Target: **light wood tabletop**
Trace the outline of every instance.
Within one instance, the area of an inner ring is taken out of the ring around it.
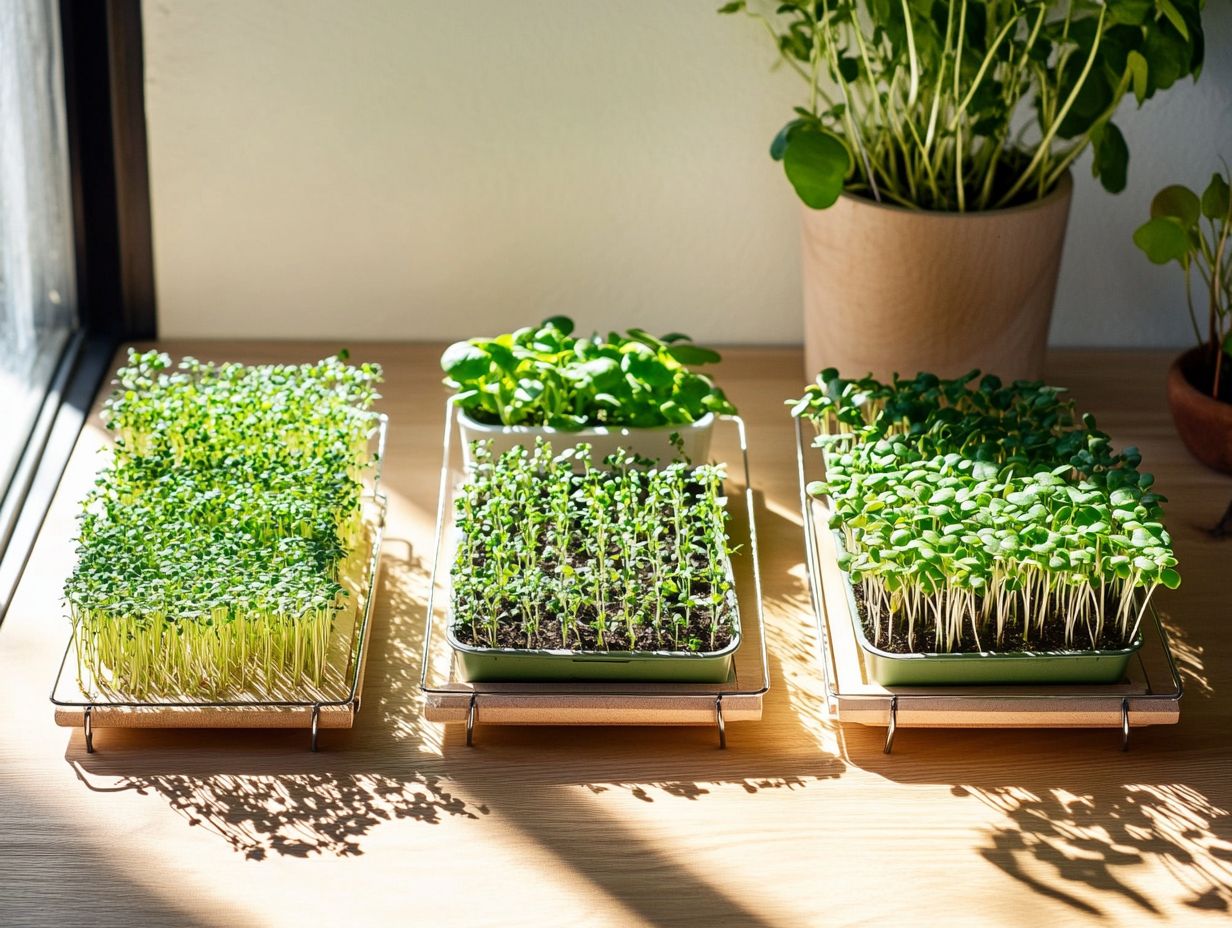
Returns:
[[[1232,880],[1232,605],[1227,594],[1232,544],[1206,535],[1232,498],[1232,481],[1194,463],[1175,438],[1164,400],[1166,352],[1058,352],[1050,359],[1049,380],[1067,386],[1120,444],[1138,444],[1163,493],[1185,583],[1159,599],[1186,679],[1180,725],[1136,729],[1127,754],[1114,730],[899,730],[893,755],[882,754],[883,729],[838,726],[825,715],[807,590],[791,421],[783,401],[802,389],[802,358],[796,350],[730,349],[716,375],[748,421],[752,478],[757,491],[771,684],[762,721],[731,724],[726,752],[708,728],[479,728],[476,747],[466,747],[462,730],[423,721],[418,680],[446,393],[439,383],[438,345],[351,344],[352,358],[382,362],[388,377],[380,407],[391,416],[384,479],[391,505],[363,704],[353,731],[323,731],[320,754],[309,753],[305,732],[98,730],[89,756],[80,731],[55,727],[47,697],[69,632],[59,592],[72,565],[76,503],[92,480],[106,437],[95,416],[83,432],[0,636],[0,925],[683,925],[712,926],[1228,924]],[[319,343],[166,342],[171,353],[254,362],[316,359],[339,348]]]

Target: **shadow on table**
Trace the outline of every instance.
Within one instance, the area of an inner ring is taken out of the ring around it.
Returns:
[[[498,818],[628,911],[654,924],[677,920],[683,912],[702,923],[760,925],[760,917],[723,891],[723,880],[697,871],[671,853],[672,843],[648,837],[591,797],[621,790],[640,802],[701,801],[711,794],[736,789],[750,795],[802,789],[842,774],[845,764],[824,748],[820,703],[784,686],[784,663],[795,664],[810,650],[808,623],[770,623],[768,643],[772,684],[763,722],[731,725],[728,750],[720,752],[713,728],[482,728],[477,748],[466,748],[463,731],[424,722],[418,682],[427,582],[427,569],[405,542],[389,538],[384,554],[380,601],[374,617],[363,707],[352,731],[323,731],[321,755],[307,753],[303,731],[158,732],[158,747],[150,748],[150,731],[103,730],[96,734],[100,753],[86,756],[77,733],[68,756],[91,789],[160,796],[193,827],[211,831],[251,860],[274,856],[361,855],[365,837],[386,820],[408,819],[431,825],[452,816],[481,823],[488,815]],[[767,610],[799,605],[789,587],[768,585]],[[647,874],[672,892],[647,892]]]
[[[1232,908],[1232,811],[1225,804],[1230,791],[1226,772],[1211,764],[1186,763],[1182,783],[1165,775],[1176,766],[1172,727],[1134,730],[1134,749],[1127,755],[1118,750],[1119,734],[1105,730],[1042,730],[1020,731],[900,729],[892,756],[881,753],[883,730],[851,726],[843,734],[850,763],[900,784],[948,786],[953,796],[974,798],[1001,814],[977,852],[1006,874],[1036,892],[1087,914],[1106,915],[1100,901],[1120,896],[1148,914],[1158,914],[1157,900],[1139,889],[1143,867],[1159,867],[1175,878],[1187,907],[1225,912]]]

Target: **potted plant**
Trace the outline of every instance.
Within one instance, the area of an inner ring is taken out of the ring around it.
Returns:
[[[690,368],[720,361],[718,352],[693,344],[687,335],[676,333],[657,338],[639,329],[603,336],[575,337],[570,318],[556,315],[540,324],[491,338],[475,338],[449,346],[440,360],[447,386],[454,390],[464,454],[469,467],[473,442],[489,440],[496,455],[516,445],[532,448],[541,437],[561,450],[586,441],[598,461],[622,447],[641,457],[668,462],[680,455],[698,463],[707,459],[715,416],[736,411],[711,378]]]
[[[134,700],[175,699],[319,688],[325,678],[335,622],[356,601],[365,570],[367,540],[361,506],[362,481],[375,461],[367,446],[377,422],[369,410],[382,374],[376,365],[349,366],[339,356],[311,365],[254,366],[205,364],[186,357],[173,369],[166,354],[129,352],[128,364],[117,373],[117,389],[103,406],[104,423],[117,434],[111,460],[82,505],[76,565],[64,588],[72,620],[79,680]]]
[[[1093,148],[1092,171],[1114,193],[1125,187],[1129,150],[1113,118],[1127,92],[1140,103],[1201,68],[1203,55],[1202,0],[924,0],[733,0],[720,13],[746,12],[770,33],[785,65],[804,79],[808,98],[769,146],[803,203],[803,278],[806,369],[869,370],[885,379],[897,371],[933,370],[951,377],[976,365],[1015,378],[1040,376],[1071,195],[1070,166],[1089,147]]]
[[[1007,386],[993,376],[974,383],[978,371],[950,381],[923,373],[910,381],[845,380],[826,370],[793,409],[817,424],[826,467],[825,480],[809,485],[810,494],[829,498],[840,566],[849,580],[847,606],[871,676],[883,685],[1116,682],[1142,641],[1140,627],[1158,586],[1175,588],[1180,581],[1152,475],[1140,472],[1137,449],[1115,450],[1090,415],[1077,419],[1073,405],[1054,387],[1022,381]]]
[[[1176,358],[1168,374],[1168,402],[1182,442],[1199,461],[1216,470],[1232,474],[1232,252],[1232,198],[1229,194],[1229,178],[1216,172],[1200,197],[1185,186],[1175,185],[1162,189],[1151,202],[1151,218],[1134,233],[1134,241],[1154,264],[1178,263],[1184,272],[1187,305],[1197,345]],[[1205,290],[1200,299],[1205,305],[1206,324],[1201,327],[1194,300],[1192,280],[1195,269]]]
[[[621,449],[596,467],[585,443],[557,454],[541,439],[532,451],[518,445],[497,456],[484,441],[474,447],[475,464],[455,501],[457,549],[451,574],[452,594],[447,636],[467,680],[587,680],[721,682],[728,679],[741,634],[725,525],[727,517],[720,489],[723,473],[721,467],[677,462],[653,469]]]

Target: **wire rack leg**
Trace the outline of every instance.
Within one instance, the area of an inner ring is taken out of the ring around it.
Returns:
[[[475,724],[477,719],[477,695],[472,693],[469,701],[466,725],[466,743],[468,747],[473,747],[473,740]]]
[[[886,737],[882,753],[891,754],[896,732],[897,722],[898,696],[891,696],[888,725]]]
[[[1122,752],[1127,752],[1129,749],[1130,733],[1129,698],[1123,698],[1121,705]]]
[[[321,705],[318,703],[313,706],[311,722],[311,751],[316,753],[319,749],[318,746],[319,724]]]
[[[89,755],[95,753],[93,742],[92,706],[87,706],[84,711],[83,716],[83,728],[86,750]]]
[[[724,716],[722,706],[722,693],[716,697],[715,708],[716,722],[719,738],[719,745],[720,749],[726,749],[727,741]]]

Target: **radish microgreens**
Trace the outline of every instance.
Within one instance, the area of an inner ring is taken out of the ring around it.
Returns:
[[[874,644],[903,636],[912,651],[922,628],[935,651],[1029,649],[1033,642],[1061,640],[1067,650],[1132,642],[1157,586],[1176,587],[1180,581],[1152,475],[1138,471],[1141,455],[1132,447],[1116,452],[1091,415],[1079,416],[1057,388],[1029,381],[1005,385],[991,375],[975,383],[978,372],[950,381],[927,374],[886,384],[870,378],[848,381],[829,368],[793,407],[793,413],[815,422],[826,463],[826,479],[809,485],[811,495],[828,497],[832,507],[831,525],[844,539],[839,562],[859,591]]]
[[[720,354],[692,343],[687,336],[676,333],[657,338],[639,329],[631,329],[624,335],[573,337],[573,320],[559,316],[547,319],[538,327],[526,327],[492,338],[476,338],[450,346],[440,361],[447,376],[443,382],[457,392],[455,402],[473,419],[486,424],[546,426],[565,431],[608,425],[652,427],[696,422],[708,413],[730,414],[736,411],[708,376],[694,372],[689,367],[719,362]]]
[[[735,601],[730,571],[722,467],[678,462],[654,469],[621,450],[594,467],[585,443],[556,456],[541,439],[532,451],[518,446],[495,458],[487,442],[476,443],[476,466],[456,499],[456,524],[461,538],[453,570],[453,631],[460,642],[481,647],[548,648],[587,651],[644,651],[711,652],[724,648],[733,638]]]
[[[78,564],[64,587],[77,643],[79,677],[87,667],[96,682],[133,697],[207,693],[322,682],[334,617],[344,606],[353,576],[360,570],[362,479],[375,458],[367,450],[375,419],[368,410],[381,377],[377,365],[348,366],[341,356],[302,366],[211,365],[186,357],[173,369],[166,354],[129,352],[128,364],[117,372],[117,389],[104,405],[103,422],[117,434],[111,460],[84,501],[78,541]]]

